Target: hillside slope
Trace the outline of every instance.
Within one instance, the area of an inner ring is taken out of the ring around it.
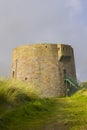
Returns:
[[[26,86],[26,85],[22,83],[22,84],[17,82],[1,80],[0,83],[0,130],[86,130],[87,128],[87,83],[83,83],[81,86],[81,89],[75,94],[71,97],[59,98],[41,99],[39,98],[38,94],[35,93],[35,90],[30,91],[31,90],[31,86],[30,89],[28,85],[28,89],[30,90],[25,91],[24,86]],[[19,91],[19,88],[23,88],[21,89]],[[28,94],[27,91],[29,91],[30,92]],[[11,89],[14,88],[16,89]]]

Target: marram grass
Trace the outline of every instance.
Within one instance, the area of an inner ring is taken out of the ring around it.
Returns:
[[[30,85],[22,82],[11,80],[0,80],[0,130],[52,130],[50,129],[59,130],[63,129],[66,130],[87,130],[87,82],[81,84],[81,87],[79,91],[72,96],[70,97],[57,98],[59,97],[53,98],[40,98],[33,88],[33,85]]]
[[[7,79],[1,79],[0,82],[0,102],[4,102],[13,103],[21,102],[28,101],[38,98],[38,95],[35,91],[32,85],[31,85],[27,83],[21,82],[23,81],[18,81],[10,79],[6,80]]]

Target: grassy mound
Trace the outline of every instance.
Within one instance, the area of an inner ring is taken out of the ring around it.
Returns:
[[[44,122],[44,121],[48,114],[49,115],[50,115],[52,111],[52,105],[54,104],[53,99],[40,99],[39,95],[38,94],[33,88],[34,87],[26,83],[18,81],[12,80],[5,80],[1,79],[0,82],[0,130],[25,130],[29,128],[30,129],[34,124],[35,126],[35,130],[37,125],[37,128],[39,125],[39,128],[41,124],[44,124],[39,122]]]
[[[33,88],[34,87],[26,83],[20,81],[10,80],[5,80],[1,79],[0,82],[0,102],[7,103],[11,103],[15,104],[24,102],[32,100],[38,98],[38,96],[36,95],[38,95]]]
[[[38,95],[33,88],[33,87],[27,84],[21,82],[17,82],[10,80],[0,80],[0,130],[52,130],[50,129],[59,130],[86,130],[87,128],[87,84],[86,82],[81,84],[81,86],[80,90],[71,97],[59,98],[49,98],[51,99],[46,98],[40,99]]]

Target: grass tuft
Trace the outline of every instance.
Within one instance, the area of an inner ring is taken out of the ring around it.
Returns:
[[[13,103],[18,103],[22,102],[20,103],[24,102],[22,103],[33,100],[38,98],[38,95],[33,88],[34,87],[26,83],[20,81],[10,80],[5,80],[1,79],[0,82],[0,102]]]

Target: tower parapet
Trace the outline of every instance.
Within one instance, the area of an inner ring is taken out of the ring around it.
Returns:
[[[58,46],[58,59],[60,60],[65,59],[69,58],[68,59],[72,58],[72,52],[73,50],[70,45],[68,45],[58,44],[57,48]]]

